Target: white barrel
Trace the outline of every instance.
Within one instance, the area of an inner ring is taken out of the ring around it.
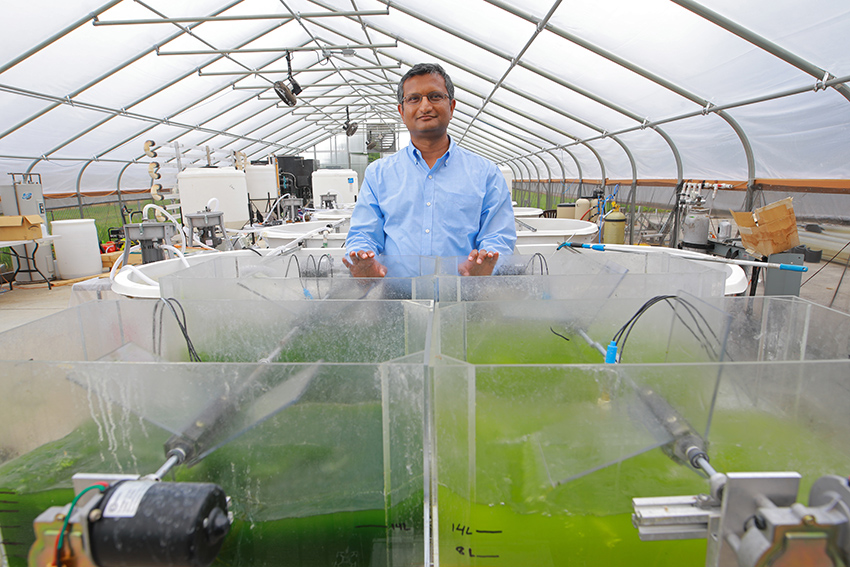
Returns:
[[[224,223],[226,228],[239,229],[249,221],[248,195],[246,177],[244,172],[231,167],[220,168],[188,168],[178,173],[177,178],[182,216],[203,211],[210,199],[214,198],[218,199],[218,209],[224,213]]]
[[[355,203],[359,190],[358,175],[356,171],[348,169],[319,169],[311,173],[313,208],[322,208],[322,195],[335,195],[334,202],[338,205]]]
[[[576,204],[574,203],[560,203],[557,206],[556,212],[557,218],[573,219],[575,218]]]
[[[590,221],[590,200],[583,198],[581,198],[576,201],[575,206],[575,219],[579,220]]]
[[[246,182],[248,195],[250,199],[263,200],[271,199],[272,202],[276,199],[279,193],[278,186],[279,183],[277,167],[273,164],[263,165],[258,165],[248,164],[245,169]]]
[[[67,280],[100,274],[103,270],[98,236],[94,219],[80,219],[78,220],[65,220],[53,221],[51,225],[52,235],[59,237],[53,241],[56,258],[56,266],[60,278]]]

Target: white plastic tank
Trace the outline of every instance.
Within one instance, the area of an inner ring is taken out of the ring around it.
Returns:
[[[60,278],[66,280],[101,274],[103,270],[98,236],[94,219],[55,220],[51,224],[52,235],[58,237],[53,241],[56,258],[56,266]]]
[[[276,199],[279,193],[279,182],[277,166],[273,164],[261,165],[248,164],[245,169],[246,182],[248,195],[250,199],[263,200],[271,199],[272,202]]]
[[[509,191],[513,191],[512,183],[514,178],[512,169],[505,165],[501,165],[497,167],[502,173],[504,177],[508,187]]]
[[[336,205],[351,204],[356,202],[356,198],[359,192],[358,172],[348,169],[319,169],[312,173],[313,208],[322,208],[322,195],[336,195],[335,201]]]
[[[575,209],[574,218],[578,220],[590,221],[590,211],[591,205],[590,200],[585,198],[581,198],[576,201],[575,205]]]
[[[556,212],[557,218],[575,219],[576,203],[560,203],[557,206]]]
[[[211,198],[216,198],[219,204],[217,208],[224,213],[224,223],[226,228],[240,228],[248,222],[248,194],[246,176],[245,172],[231,167],[221,168],[188,168],[177,174],[177,181],[181,205],[181,211],[183,215],[195,213],[203,210]]]

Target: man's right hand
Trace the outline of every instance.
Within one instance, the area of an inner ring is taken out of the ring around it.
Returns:
[[[343,263],[349,270],[352,276],[358,278],[382,278],[386,276],[387,272],[387,268],[375,259],[375,253],[372,251],[358,251],[349,253],[348,258],[343,257]]]

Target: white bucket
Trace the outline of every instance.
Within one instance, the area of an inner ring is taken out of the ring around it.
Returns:
[[[98,237],[94,219],[81,219],[79,220],[67,220],[53,221],[51,225],[52,235],[59,237],[53,241],[56,258],[56,266],[60,278],[67,280],[100,274],[103,270]]]
[[[245,169],[247,191],[249,199],[266,201],[269,200],[274,201],[279,194],[278,182],[278,171],[276,165],[256,165],[248,164]]]

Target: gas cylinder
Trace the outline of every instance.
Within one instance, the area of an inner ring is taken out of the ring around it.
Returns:
[[[704,252],[709,248],[708,240],[709,236],[709,218],[708,211],[701,207],[693,207],[686,214],[682,224],[682,249],[689,249]]]
[[[626,216],[619,211],[613,211],[604,216],[603,235],[603,243],[608,244],[624,244],[625,240],[625,226]]]

